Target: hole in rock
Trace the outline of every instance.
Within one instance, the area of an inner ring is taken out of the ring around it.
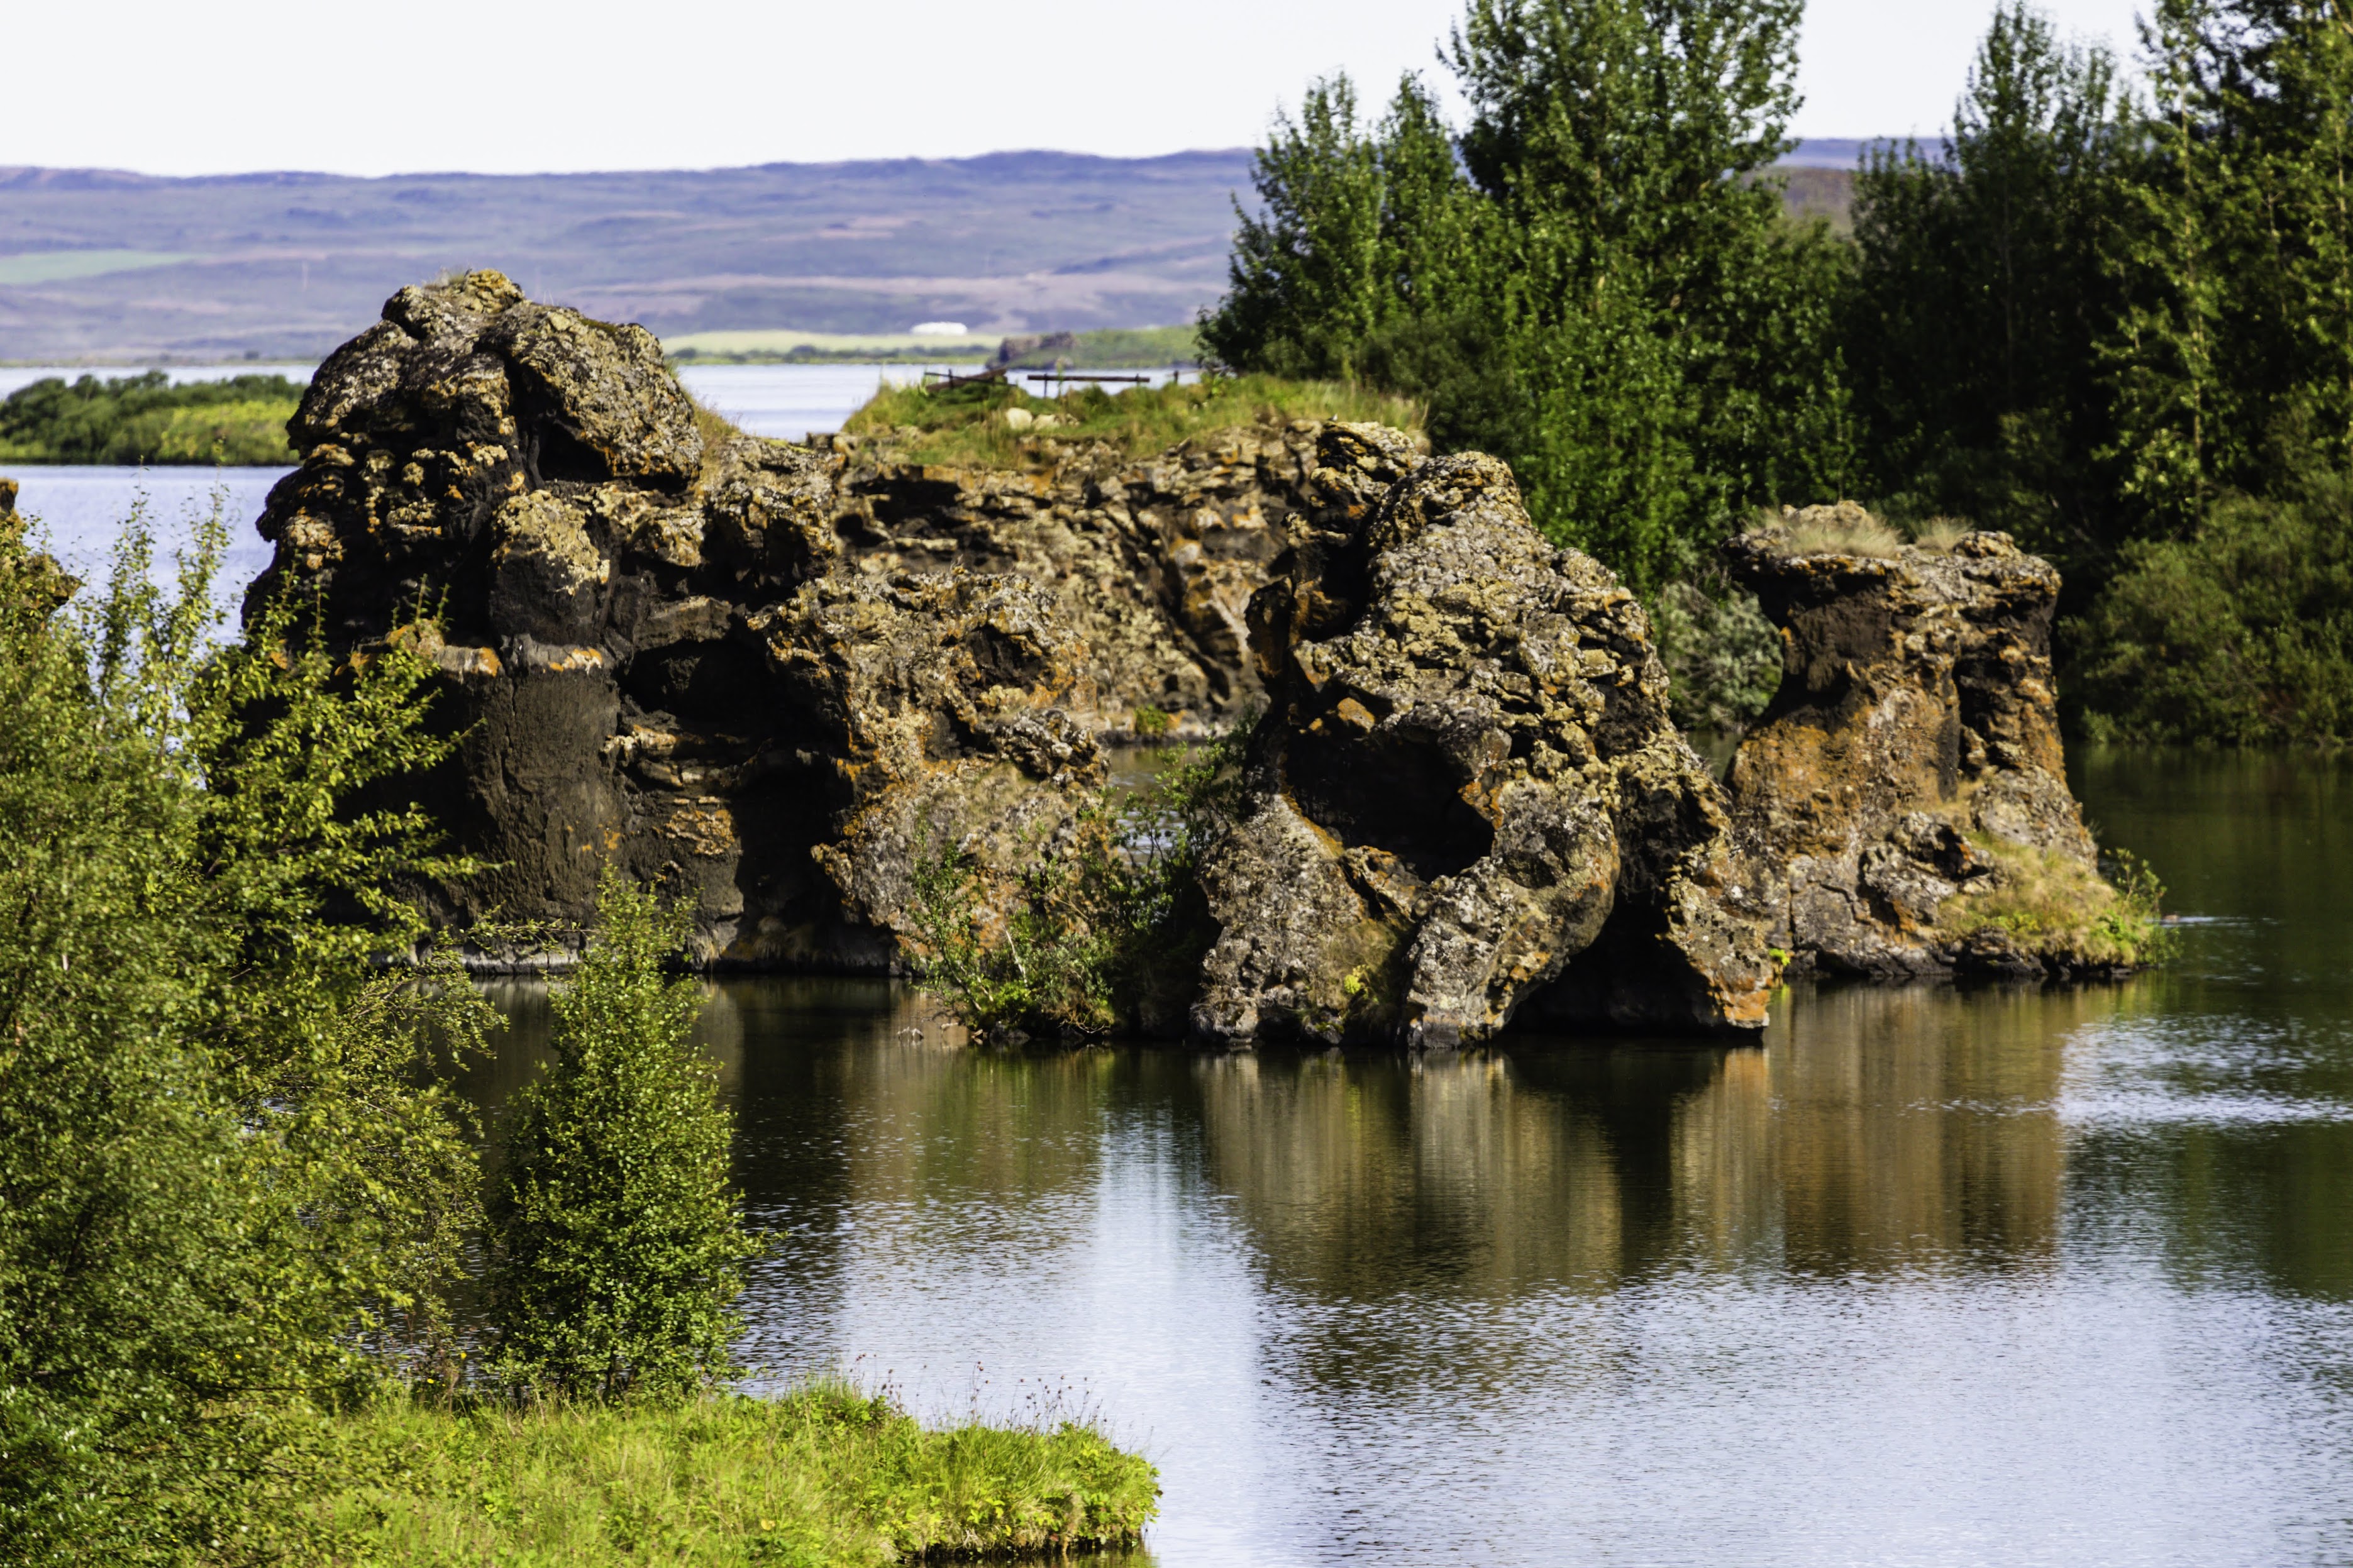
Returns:
[[[1437,746],[1385,735],[1337,738],[1306,734],[1294,739],[1288,755],[1286,774],[1295,804],[1313,821],[1352,847],[1364,846],[1388,850],[1425,880],[1459,872],[1490,853],[1493,838],[1493,826],[1460,796],[1462,780],[1452,762]]]
[[[1048,662],[1041,649],[1027,639],[1009,635],[992,626],[983,626],[966,635],[963,641],[983,687],[995,685],[1024,689],[1042,683],[1049,674]]]
[[[1510,1026],[1515,1030],[1541,1032],[1554,1029],[1661,1030],[1676,1034],[1693,1029],[1704,1000],[1704,991],[1690,964],[1663,940],[1665,914],[1648,900],[1630,896],[1621,881],[1619,900],[1593,943],[1571,961],[1556,979],[1525,998]]]
[[[531,466],[539,483],[545,484],[569,481],[593,483],[612,479],[611,466],[604,455],[558,425],[549,421],[532,432]]]
[[[760,652],[728,641],[681,642],[639,653],[627,667],[620,683],[641,706],[667,711],[683,719],[712,722],[736,734],[753,734],[769,728],[773,706],[765,658]]]

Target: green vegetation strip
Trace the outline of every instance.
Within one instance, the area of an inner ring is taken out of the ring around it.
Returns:
[[[23,387],[0,403],[0,461],[66,464],[178,464],[248,466],[290,465],[298,460],[285,432],[305,390],[303,384],[281,375],[256,374],[174,386],[163,371],[136,375],[104,379],[86,374],[70,383],[54,376]]]
[[[784,329],[698,332],[664,340],[665,353],[676,363],[904,363],[931,364],[991,363],[1040,368],[1054,366],[1078,370],[1154,369],[1197,363],[1200,351],[1195,330],[1189,326],[1092,330],[1008,337],[837,333]]]
[[[1009,468],[1050,465],[1085,444],[1099,445],[1124,459],[1158,451],[1213,430],[1303,420],[1374,421],[1412,430],[1421,426],[1420,407],[1414,400],[1343,383],[1288,381],[1266,375],[1243,375],[1155,388],[1136,387],[1115,395],[1091,384],[1050,399],[1034,396],[1012,384],[885,387],[845,423],[844,434],[871,442],[878,454],[901,462]]]
[[[1012,1429],[969,1425],[930,1431],[884,1399],[820,1382],[774,1401],[716,1395],[674,1404],[576,1405],[521,1410],[496,1405],[458,1414],[399,1398],[343,1420],[354,1467],[350,1483],[327,1504],[332,1532],[361,1561],[402,1566],[497,1563],[510,1568],[659,1561],[685,1564],[867,1565],[911,1560],[1060,1555],[1134,1543],[1157,1505],[1156,1470],[1082,1424]]]

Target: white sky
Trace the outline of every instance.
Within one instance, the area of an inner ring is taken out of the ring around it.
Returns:
[[[1190,0],[1180,6],[1119,0],[670,0],[659,5],[587,0],[560,5],[502,0],[406,0],[363,6],[330,0],[98,0],[36,5],[12,5],[0,164],[119,167],[167,174],[299,168],[365,174],[432,170],[505,172],[681,167],[971,153],[1039,146],[1126,156],[1256,142],[1276,104],[1294,102],[1308,78],[1343,67],[1376,99],[1409,67],[1443,81],[1432,51],[1461,9],[1460,0]],[[1803,136],[1927,135],[1945,125],[1992,0],[1810,0],[1802,54]],[[2065,31],[2132,49],[2133,0],[2044,0]]]

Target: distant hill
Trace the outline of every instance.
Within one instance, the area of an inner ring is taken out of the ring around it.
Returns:
[[[499,267],[534,296],[643,323],[659,334],[793,326],[843,332],[900,332],[917,321],[963,320],[979,333],[1181,322],[1222,286],[1232,191],[1248,188],[1249,152],[1234,149],[1129,161],[1057,153],[1013,153],[965,160],[775,165],[720,171],[524,176],[434,174],[364,179],[292,173],[171,180],[104,171],[0,169],[0,359],[317,357],[366,324],[393,289],[452,268]]]
[[[1133,160],[1034,151],[963,159],[765,165],[741,169],[520,176],[423,174],[372,179],[295,173],[169,179],[113,171],[0,168],[0,362],[314,360],[371,321],[393,289],[448,269],[497,267],[535,297],[644,324],[662,337],[791,328],[842,334],[901,334],[917,321],[962,321],[976,337],[1184,323],[1222,290],[1234,193],[1250,191],[1250,153],[1238,148]],[[1792,158],[1791,207],[1843,218],[1854,142],[1807,142]]]

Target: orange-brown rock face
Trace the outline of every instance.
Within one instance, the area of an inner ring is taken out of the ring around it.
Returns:
[[[1725,558],[1783,631],[1786,673],[1772,705],[1739,746],[1730,775],[1739,839],[1757,878],[1771,886],[1777,944],[1827,972],[1892,977],[1983,970],[2024,974],[2076,968],[2063,943],[2021,942],[2023,921],[1972,923],[1996,889],[2056,880],[2071,898],[2100,900],[2094,847],[2065,784],[2049,656],[2050,627],[2060,585],[2057,572],[1998,532],[1968,533],[1944,550],[1908,545],[1882,554],[1796,550],[1791,541],[1816,517],[1810,511],[1731,542]]]

